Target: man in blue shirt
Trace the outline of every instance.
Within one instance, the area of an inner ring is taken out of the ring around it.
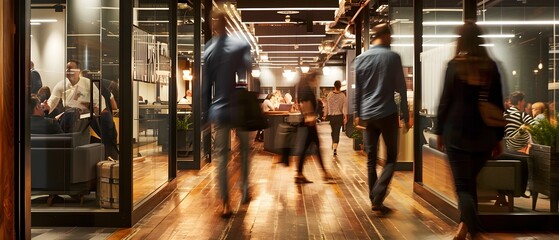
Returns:
[[[237,115],[233,109],[235,100],[233,95],[236,88],[236,75],[240,79],[246,79],[246,73],[251,70],[252,60],[250,53],[250,45],[239,39],[227,36],[226,29],[226,20],[224,12],[216,11],[212,14],[212,26],[215,36],[206,45],[203,58],[205,63],[202,85],[202,101],[203,121],[211,121],[216,129],[215,146],[218,163],[218,175],[220,192],[223,200],[223,208],[222,217],[230,217],[232,213],[229,200],[227,164],[229,156],[230,131],[233,126],[234,118]],[[236,132],[239,138],[241,150],[241,166],[243,198],[243,204],[249,201],[248,189],[248,132],[237,128]],[[212,100],[212,84],[214,94]]]
[[[363,125],[367,128],[364,132],[365,150],[368,155],[368,175],[369,195],[372,205],[372,210],[386,213],[389,209],[382,204],[387,194],[387,188],[393,175],[398,152],[399,108],[402,113],[401,117],[404,123],[404,131],[408,132],[408,107],[405,81],[400,56],[396,53],[390,50],[391,38],[391,30],[389,24],[383,23],[372,28],[373,47],[356,58],[355,63],[356,79],[355,94],[355,125]],[[381,133],[387,148],[387,159],[381,177],[377,178],[376,168],[379,137]],[[400,93],[400,109],[395,103],[395,92]]]

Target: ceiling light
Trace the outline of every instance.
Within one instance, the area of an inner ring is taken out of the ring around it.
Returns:
[[[291,15],[298,14],[299,12],[300,11],[290,10],[280,10],[282,11],[277,11],[278,14]]]
[[[282,11],[297,11],[316,10],[330,10],[335,11],[333,10],[338,10],[338,7],[313,7],[311,8],[307,7],[291,8],[288,7],[284,8],[237,8],[237,10],[244,11],[269,11],[273,10]]]
[[[191,71],[189,70],[185,70],[181,71],[183,72],[183,80],[187,81],[191,81],[193,78],[192,74],[191,76]]]
[[[385,12],[388,8],[388,5],[384,4],[385,5],[381,5],[377,8],[376,12],[379,13]]]
[[[326,35],[324,34],[318,34],[316,35],[268,35],[258,36],[258,38],[285,38],[294,37],[301,38],[318,37],[326,37]]]
[[[308,73],[310,69],[310,67],[308,66],[301,66],[300,68],[302,73]]]
[[[318,51],[269,51],[266,53],[295,53],[308,54],[321,53]]]
[[[260,60],[265,62],[269,60],[268,55],[267,53],[261,53],[260,56]]]
[[[58,20],[56,19],[31,19],[30,22],[33,23],[47,23],[58,22]]]
[[[286,15],[285,18],[285,22],[288,23],[291,21],[290,16],[291,15]]]
[[[559,24],[559,21],[556,21],[551,20],[547,21],[479,21],[475,23],[478,25],[494,26],[507,25],[555,25]],[[463,25],[464,22],[460,21],[427,21],[422,23],[425,26],[458,26]]]
[[[543,69],[543,64],[540,62],[538,65],[538,69],[541,69],[539,70]]]
[[[259,78],[261,74],[261,71],[258,69],[253,69],[251,73],[251,76],[255,78]]]

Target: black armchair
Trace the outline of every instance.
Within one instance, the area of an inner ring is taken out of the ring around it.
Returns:
[[[48,202],[50,206],[54,195],[79,195],[82,204],[84,196],[95,190],[96,176],[96,163],[104,159],[104,145],[100,143],[89,143],[90,136],[89,131],[81,131],[81,132],[54,134],[31,134],[31,188],[33,194],[50,194]]]

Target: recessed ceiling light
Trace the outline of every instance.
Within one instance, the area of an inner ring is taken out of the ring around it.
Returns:
[[[290,10],[284,10],[280,11],[277,11],[278,14],[291,15],[298,14],[299,12],[300,11]]]

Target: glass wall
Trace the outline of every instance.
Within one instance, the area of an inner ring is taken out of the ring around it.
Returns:
[[[41,4],[45,1],[31,1],[30,45],[31,49],[29,58],[32,62],[29,103],[26,107],[30,119],[31,177],[33,226],[129,226],[138,221],[176,187],[168,181],[175,176],[173,153],[177,150],[170,140],[175,127],[170,120],[174,116],[176,100],[174,80],[172,40],[170,26],[175,15],[171,14],[169,1],[160,0],[131,2],[114,0],[68,0],[63,4]],[[69,213],[77,217],[66,217]]]
[[[134,4],[133,29],[133,46],[132,50],[133,60],[133,98],[138,100],[134,102],[133,114],[134,118],[133,127],[134,150],[133,155],[133,204],[136,205],[165,183],[168,179],[169,152],[171,148],[169,139],[170,127],[169,123],[170,109],[169,101],[177,101],[170,98],[171,62],[169,48],[169,15],[169,1],[161,0],[151,0],[149,1],[139,1]]]
[[[525,94],[525,101],[512,106],[536,119],[540,110],[546,120],[536,121],[536,125],[526,124],[532,129],[546,121],[542,132],[531,131],[530,147],[521,151],[506,148],[505,159],[518,161],[514,167],[507,170],[503,164],[486,165],[478,177],[478,192],[479,210],[485,222],[492,216],[502,216],[509,213],[513,221],[513,217],[539,216],[554,217],[548,212],[557,213],[557,194],[559,190],[555,184],[559,179],[557,169],[556,151],[557,143],[556,117],[557,85],[556,55],[559,5],[558,1],[499,1],[486,5],[486,1],[479,1],[475,14],[477,21],[484,31],[485,46],[494,60],[498,63],[504,87],[505,107],[511,107],[507,99],[512,92],[519,91]],[[455,207],[457,203],[451,173],[443,152],[437,151],[433,145],[434,135],[430,132],[436,125],[436,113],[442,88],[444,71],[449,60],[454,57],[458,27],[463,23],[462,1],[435,1],[425,0],[423,8],[423,50],[421,54],[421,116],[420,123],[423,143],[419,146],[422,158],[417,166],[420,171],[418,182],[423,188],[433,193],[429,201],[435,203],[447,202]],[[536,110],[529,106],[536,102],[544,108]],[[542,141],[542,133],[551,135],[547,141]],[[420,195],[425,196],[423,190],[416,190]],[[493,220],[492,225],[500,225]]]
[[[119,160],[118,142],[119,122],[119,53],[118,49],[119,35],[119,2],[98,0],[88,1],[79,1],[69,0],[65,5],[47,6],[32,3],[31,8],[31,70],[31,95],[27,109],[30,118],[31,146],[31,166],[32,210],[36,212],[55,212],[73,210],[94,210],[111,211],[118,209],[119,199],[118,188],[113,188],[118,182],[118,166],[115,177],[109,172],[97,173],[97,163],[108,159]]]
[[[177,161],[182,162],[192,162],[194,159],[194,130],[193,101],[198,103],[198,99],[193,99],[194,77],[194,66],[195,62],[194,53],[194,28],[195,24],[194,17],[194,6],[184,3],[179,3],[177,7],[177,56],[178,60],[177,73],[177,99],[174,100],[177,102],[177,137],[176,141],[177,147]]]

